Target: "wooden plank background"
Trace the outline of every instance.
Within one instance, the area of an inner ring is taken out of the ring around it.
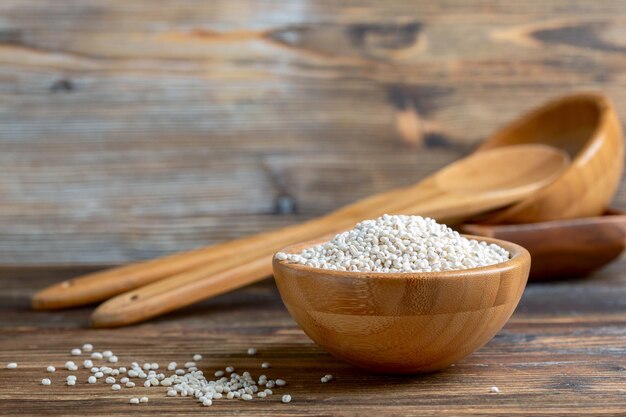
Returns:
[[[469,151],[489,133],[526,110],[558,94],[582,90],[602,91],[613,98],[623,119],[626,115],[626,2],[621,1],[555,0],[504,1],[424,0],[355,1],[150,0],[3,0],[0,4],[0,265],[109,265],[156,256],[301,221],[371,193],[412,182]],[[626,194],[623,186],[615,205],[626,208]]]

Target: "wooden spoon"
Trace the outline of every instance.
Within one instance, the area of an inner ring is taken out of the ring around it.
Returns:
[[[542,145],[524,145],[517,147],[508,147],[472,155],[451,165],[416,185],[377,195],[345,207],[328,215],[299,225],[228,243],[231,253],[226,253],[220,245],[202,250],[205,257],[214,261],[192,270],[185,271],[113,298],[102,304],[91,316],[92,325],[99,327],[119,326],[141,321],[262,279],[271,274],[271,258],[274,252],[290,244],[348,228],[358,221],[388,213],[419,214],[440,220],[469,218],[477,214],[518,201],[550,183],[559,176],[568,165],[567,153]],[[52,305],[48,300],[72,302],[67,296],[68,288],[81,290],[83,279],[72,286],[51,288],[36,296],[37,305]],[[92,298],[99,295],[93,291],[92,278],[87,278]],[[96,278],[102,288],[102,276]]]
[[[479,147],[478,151],[519,144],[540,143],[556,147],[565,151],[570,155],[572,162],[562,176],[547,187],[519,202],[496,213],[492,213],[481,223],[500,224],[516,224],[600,216],[609,205],[620,183],[624,166],[624,141],[620,122],[613,105],[608,98],[599,94],[581,93],[565,96],[550,102],[516,120],[490,137]]]
[[[602,216],[524,224],[507,225],[465,224],[459,227],[465,233],[510,241],[525,247],[532,255],[531,279],[539,280],[580,277],[588,274],[610,262],[620,255],[626,247],[626,213],[615,210],[609,210]]]

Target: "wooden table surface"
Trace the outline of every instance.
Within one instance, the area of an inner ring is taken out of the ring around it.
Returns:
[[[424,376],[406,377],[381,376],[361,371],[333,358],[318,347],[299,330],[286,311],[271,280],[205,302],[172,315],[137,326],[111,330],[91,330],[86,328],[87,307],[53,314],[29,311],[28,296],[35,288],[81,271],[73,269],[44,270],[3,270],[0,278],[0,361],[0,416],[30,415],[107,416],[140,415],[239,415],[262,416],[295,415],[365,415],[369,413],[379,416],[506,415],[625,415],[626,406],[626,258],[585,280],[530,285],[512,319],[492,341],[474,354],[445,371]],[[250,402],[217,400],[209,410],[190,398],[166,397],[164,388],[125,388],[115,393],[105,384],[89,385],[85,382],[88,372],[83,369],[73,373],[79,377],[79,383],[71,388],[63,384],[69,370],[46,374],[45,367],[51,363],[60,368],[70,357],[70,349],[88,342],[93,343],[97,350],[112,349],[122,361],[156,361],[163,365],[172,360],[183,363],[196,353],[204,355],[200,368],[207,374],[227,365],[288,380],[288,384],[269,399],[256,399]],[[148,393],[150,401],[147,405],[130,406],[128,398]],[[282,404],[279,399],[281,393],[290,393],[294,400],[289,404]],[[329,372],[337,379],[327,384],[320,383],[319,378]],[[5,362],[18,361],[18,370],[4,370]],[[247,347],[256,347],[260,353],[252,358],[246,354]],[[53,378],[53,385],[46,387],[39,384],[43,377]],[[268,360],[273,367],[261,371],[259,364]],[[488,393],[491,386],[499,386],[500,394]]]
[[[626,265],[625,259],[585,280],[530,285],[512,321],[485,347],[447,371],[421,377],[385,377],[365,373],[337,361],[316,347],[290,320],[270,280],[148,323],[118,330],[88,330],[86,308],[54,313],[29,311],[28,295],[45,285],[97,268],[158,256],[305,220],[367,195],[415,181],[468,152],[488,134],[531,107],[557,95],[584,90],[604,92],[615,101],[620,117],[626,121],[626,6],[623,1],[555,0],[386,0],[264,0],[4,0],[0,2],[0,368],[0,415],[338,415],[492,415],[626,414]],[[58,381],[66,372],[56,372],[52,387],[38,386],[47,364],[63,365],[71,348],[86,342],[114,350],[123,360],[182,361],[198,351],[207,370],[230,364],[255,371],[261,359],[275,364],[270,374],[286,378],[293,402],[285,406],[275,398],[248,402],[219,401],[209,410],[188,399],[167,398],[156,390],[147,406],[127,406],[128,394],[82,383],[67,388]],[[626,209],[625,184],[616,195],[615,207]],[[21,363],[18,372],[3,369],[9,360]],[[317,380],[328,372],[337,380],[323,385]],[[258,359],[244,354],[250,345],[260,350]],[[500,394],[487,392],[495,384]]]

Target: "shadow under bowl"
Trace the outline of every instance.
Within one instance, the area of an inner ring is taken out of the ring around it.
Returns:
[[[378,372],[393,374],[416,374],[440,370],[465,357],[488,342],[506,323],[517,306],[525,287],[530,267],[530,255],[522,246],[491,238],[467,237],[500,245],[510,252],[512,259],[495,265],[465,270],[424,273],[369,273],[334,271],[292,264],[273,259],[274,276],[282,299],[293,318],[310,338],[334,356],[359,367]],[[320,239],[287,247],[283,252],[296,253],[328,239]]]

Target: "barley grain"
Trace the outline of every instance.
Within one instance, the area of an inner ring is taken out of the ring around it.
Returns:
[[[495,264],[507,261],[511,257],[507,250],[497,245],[466,239],[450,228],[431,219],[419,216],[383,215],[377,219],[363,221],[357,224],[355,228],[337,235],[330,241],[307,248],[298,254],[276,253],[277,260],[323,269],[347,271],[397,273],[432,272],[467,269]]]

